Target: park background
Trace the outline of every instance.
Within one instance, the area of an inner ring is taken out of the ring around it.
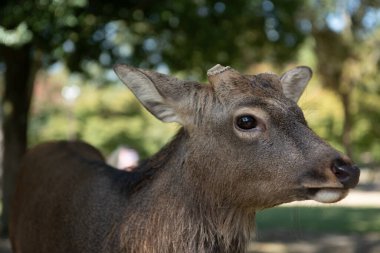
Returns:
[[[380,197],[379,193],[380,144],[380,0],[238,0],[234,1],[198,0],[155,1],[151,0],[107,1],[91,0],[3,0],[0,4],[0,71],[1,123],[0,144],[2,202],[1,233],[5,239],[8,233],[9,205],[20,160],[27,147],[52,139],[82,139],[94,145],[107,156],[122,144],[138,151],[142,159],[154,153],[172,137],[179,125],[161,123],[142,108],[132,94],[122,85],[112,70],[114,63],[124,63],[173,75],[179,78],[206,82],[206,71],[217,63],[230,66],[247,74],[270,71],[280,74],[297,65],[308,65],[314,70],[314,76],[299,103],[311,128],[335,147],[351,156],[362,169],[362,178],[355,196],[363,201],[338,205],[320,206],[313,204],[280,207],[260,213],[257,223],[256,243],[251,246],[253,252],[380,252]]]

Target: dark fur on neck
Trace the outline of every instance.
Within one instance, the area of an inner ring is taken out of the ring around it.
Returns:
[[[148,211],[140,210],[126,218],[125,226],[121,234],[122,246],[123,252],[138,252],[155,253],[176,252],[191,253],[193,252],[206,253],[216,252],[221,253],[234,253],[245,252],[254,220],[254,212],[238,209],[223,209],[204,207],[200,203],[196,203],[192,206],[186,206],[176,200],[169,203],[158,203]]]
[[[253,227],[255,211],[251,209],[235,207],[223,207],[214,202],[208,202],[209,198],[204,198],[198,194],[194,194],[194,190],[185,190],[195,185],[186,185],[185,181],[176,176],[181,175],[186,158],[180,155],[184,152],[187,135],[186,131],[181,129],[174,140],[154,156],[142,164],[135,172],[147,176],[142,180],[137,181],[133,189],[137,190],[126,207],[126,215],[118,236],[121,243],[120,252],[147,252],[151,253],[180,252],[195,252],[204,253],[208,252],[231,253],[245,252],[246,246],[250,236],[250,231]],[[141,203],[140,194],[144,196],[144,203]],[[149,187],[145,187],[147,181],[150,181]],[[176,177],[171,176],[174,172]],[[177,152],[177,156],[172,155]]]

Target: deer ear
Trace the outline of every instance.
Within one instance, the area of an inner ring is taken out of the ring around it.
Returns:
[[[176,110],[176,103],[187,92],[182,92],[180,91],[185,82],[172,77],[151,71],[144,70],[121,64],[115,66],[114,70],[123,83],[129,88],[144,106],[150,112],[159,119],[165,122],[177,122],[183,124]]]
[[[283,92],[286,97],[294,101],[295,102],[297,102],[302,94],[305,88],[312,76],[312,70],[308,67],[304,66],[300,66],[295,68],[288,71],[282,75],[280,79]]]

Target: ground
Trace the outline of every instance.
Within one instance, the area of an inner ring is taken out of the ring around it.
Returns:
[[[256,242],[252,242],[249,246],[249,253],[380,253],[380,233],[372,233],[361,235],[350,235],[332,234],[304,233],[296,235],[288,231],[276,231],[278,232],[265,233],[261,234]]]
[[[266,216],[258,217],[262,219],[261,229],[259,225],[253,240],[248,247],[249,253],[380,253],[380,171],[376,172],[362,169],[362,173],[359,186],[354,190],[343,200],[338,203],[326,206],[312,201],[298,202],[284,205],[285,207],[277,209],[276,208],[268,210]],[[282,221],[286,216],[289,220],[288,223]],[[268,231],[265,226],[271,227]],[[281,223],[278,227],[275,223]],[[274,220],[271,225],[271,220]]]

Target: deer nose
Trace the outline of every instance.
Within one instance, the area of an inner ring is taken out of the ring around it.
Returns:
[[[333,162],[332,167],[332,171],[340,182],[341,183],[342,183],[345,188],[354,188],[358,183],[359,182],[360,170],[357,166],[351,164],[350,162],[346,161],[342,158],[336,158]]]

